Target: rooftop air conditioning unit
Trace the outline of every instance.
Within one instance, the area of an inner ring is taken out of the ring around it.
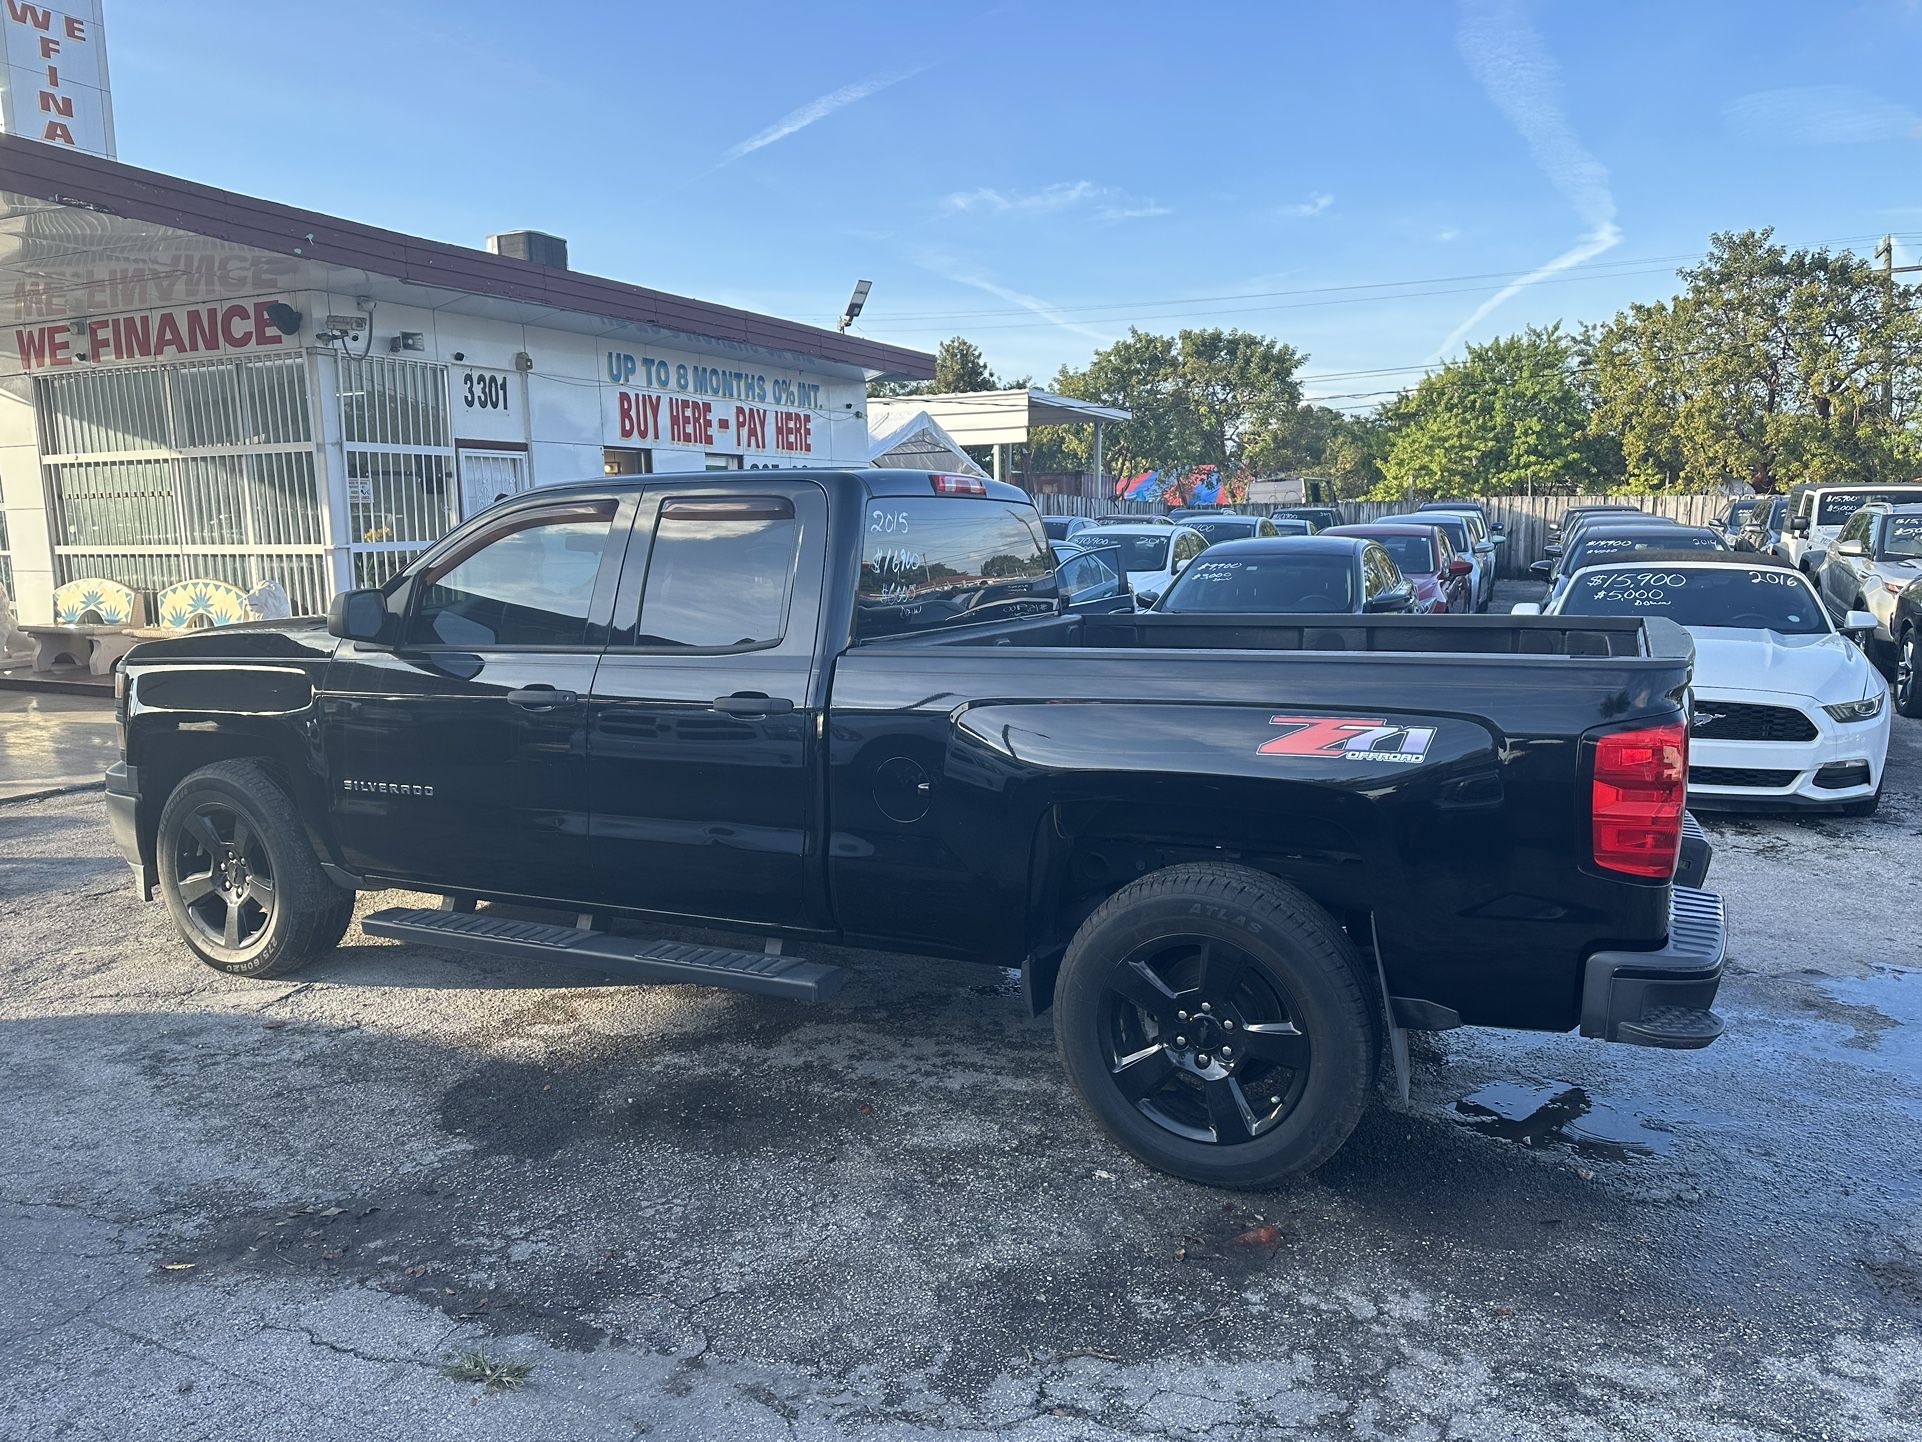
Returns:
[[[491,253],[528,261],[552,268],[564,270],[568,268],[567,242],[564,238],[533,230],[517,230],[488,236],[486,246]]]

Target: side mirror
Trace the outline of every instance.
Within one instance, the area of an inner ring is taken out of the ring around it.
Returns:
[[[1546,556],[1553,558],[1557,558],[1561,556],[1563,552],[1563,547],[1559,544],[1551,544],[1544,547]]]
[[[379,589],[356,589],[338,593],[333,599],[328,612],[327,629],[331,636],[372,644],[382,644],[388,623],[385,595]]]
[[[1857,636],[1872,632],[1877,628],[1876,618],[1871,612],[1856,610],[1850,610],[1846,615],[1841,628],[1846,635]]]
[[[1511,614],[1521,616],[1538,616],[1544,613],[1541,605],[1537,603],[1517,603],[1511,607]]]
[[[1790,519],[1788,523],[1788,529],[1791,534],[1805,537],[1809,531],[1809,518],[1805,516],[1797,516]]]
[[[1465,578],[1473,574],[1473,563],[1464,558],[1458,556],[1451,559],[1448,564],[1446,573],[1450,578],[1457,579]]]
[[[1548,560],[1539,560],[1532,563],[1530,567],[1530,573],[1537,578],[1546,581],[1551,576],[1553,569],[1553,563]]]
[[[1365,613],[1405,612],[1413,604],[1413,587],[1405,583],[1384,590],[1367,599],[1364,606]]]
[[[1506,525],[1501,522],[1490,522],[1490,530],[1497,535],[1505,535]]]
[[[1838,543],[1834,548],[1836,555],[1862,557],[1867,555],[1867,546],[1860,540],[1849,540]]]

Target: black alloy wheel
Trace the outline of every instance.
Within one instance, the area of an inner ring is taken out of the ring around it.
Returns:
[[[230,975],[257,978],[286,974],[336,946],[352,922],[356,893],[329,880],[311,844],[296,805],[278,776],[259,761],[247,759],[215,763],[184,777],[167,798],[159,816],[154,843],[160,894],[182,939],[203,962]]]
[[[1201,937],[1166,937],[1147,942],[1115,964],[1105,1000],[1103,1026],[1110,1070],[1119,1092],[1156,1126],[1186,1140],[1232,1147],[1272,1131],[1298,1105],[1307,1085],[1313,1055],[1309,1036],[1296,1025],[1301,1010],[1277,979],[1259,969],[1251,956],[1226,941]]]
[[[1381,1003],[1353,946],[1333,917],[1300,889],[1265,872],[1229,863],[1184,863],[1148,873],[1114,893],[1083,920],[1063,955],[1053,994],[1057,1042],[1069,1077],[1089,1114],[1116,1143],[1149,1166],[1196,1182],[1240,1188],[1275,1186],[1328,1160],[1353,1130],[1371,1096],[1380,1060]]]
[[[175,862],[176,890],[191,925],[208,942],[230,952],[246,951],[270,930],[279,897],[265,843],[246,816],[224,802],[209,800],[196,805],[177,835]]]

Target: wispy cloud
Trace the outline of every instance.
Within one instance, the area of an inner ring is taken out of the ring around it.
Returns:
[[[717,169],[786,138],[845,108],[915,76],[930,67],[926,64],[882,72],[838,89],[800,106],[764,129],[728,148],[716,164]]]
[[[976,289],[1016,307],[1026,310],[1065,330],[1104,346],[1115,340],[1113,336],[1078,322],[1044,299],[1006,287],[981,274],[945,264],[934,258],[924,258],[922,264],[949,281]]]
[[[943,209],[953,212],[990,215],[1062,213],[1092,207],[1096,218],[1110,223],[1172,214],[1171,209],[1150,199],[1129,196],[1113,188],[1085,180],[1057,182],[1029,191],[1012,191],[986,187],[951,193],[942,200]]]
[[[1922,115],[1905,106],[1854,86],[1828,85],[1775,89],[1741,96],[1724,107],[1725,122],[1737,133],[1759,141],[1791,145],[1874,143],[1922,137]]]
[[[1460,238],[1461,232],[1458,228],[1449,227],[1439,230],[1434,234],[1433,239],[1436,243],[1448,244]]]
[[[1471,0],[1464,10],[1456,41],[1468,67],[1493,104],[1524,138],[1539,168],[1587,228],[1587,233],[1567,250],[1508,285],[1477,307],[1440,345],[1437,355],[1447,354],[1490,313],[1541,280],[1593,258],[1618,245],[1624,235],[1615,222],[1616,208],[1606,168],[1580,143],[1561,107],[1558,71],[1517,0]]]
[[[1283,214],[1300,218],[1309,218],[1321,215],[1333,206],[1335,198],[1329,193],[1315,192],[1302,202],[1283,207]]]

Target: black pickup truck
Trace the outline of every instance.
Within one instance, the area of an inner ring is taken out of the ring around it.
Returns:
[[[1684,813],[1690,644],[1680,628],[1640,618],[1076,614],[1064,608],[1037,513],[1016,488],[964,477],[873,470],[647,477],[541,489],[501,504],[450,535],[382,589],[344,592],[321,619],[229,627],[135,647],[118,678],[124,754],[108,775],[108,811],[144,897],[158,889],[188,946],[210,965],[243,976],[277,975],[325,953],[347,930],[357,889],[403,888],[442,896],[442,906],[370,913],[367,933],[498,955],[569,959],[636,980],[714,984],[814,1001],[833,991],[840,971],[794,954],[817,941],[1020,967],[1036,1014],[1052,1006],[1063,1064],[1089,1111],[1117,1142],[1151,1165],[1203,1182],[1256,1187],[1323,1162],[1356,1125],[1389,1048],[1406,1083],[1404,1029],[1475,1025],[1560,1031],[1676,1049],[1711,1042],[1724,944],[1720,898],[1699,888],[1708,847]],[[743,949],[636,937],[647,922],[751,935]]]

